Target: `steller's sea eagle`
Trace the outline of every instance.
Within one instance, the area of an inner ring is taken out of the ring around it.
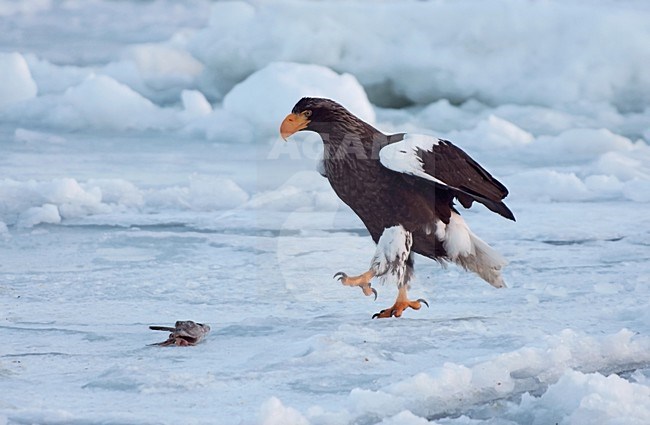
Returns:
[[[377,246],[369,270],[357,276],[349,276],[341,271],[335,275],[344,285],[360,287],[365,295],[377,294],[370,281],[375,277],[396,280],[398,295],[394,305],[375,314],[373,318],[400,317],[406,308],[420,309],[425,300],[408,300],[407,292],[413,273],[413,251],[442,263],[451,261],[477,274],[496,288],[505,287],[500,271],[506,263],[502,256],[472,232],[454,206],[454,198],[467,209],[475,201],[485,205],[488,209],[514,221],[515,217],[502,200],[509,194],[506,188],[460,148],[448,141],[425,135],[403,133],[386,135],[352,114],[337,102],[328,99],[306,97],[299,100],[280,126],[281,138],[286,139],[297,131],[314,131],[321,136],[324,146],[324,154],[320,172],[327,178],[338,197],[360,217]]]

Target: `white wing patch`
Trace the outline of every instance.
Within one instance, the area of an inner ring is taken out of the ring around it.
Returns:
[[[417,154],[418,150],[432,151],[434,147],[439,144],[440,139],[429,135],[413,134],[406,134],[403,140],[388,145],[382,148],[379,153],[379,158],[382,165],[390,170],[415,176],[443,185],[448,186],[446,183],[426,173],[423,168],[422,160]]]

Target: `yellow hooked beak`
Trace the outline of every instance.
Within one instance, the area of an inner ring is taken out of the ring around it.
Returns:
[[[300,114],[291,113],[284,119],[280,127],[280,133],[281,137],[285,140],[296,132],[302,130],[306,128],[310,122],[306,115]]]

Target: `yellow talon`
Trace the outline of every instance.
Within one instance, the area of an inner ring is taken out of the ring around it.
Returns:
[[[377,313],[372,316],[372,319],[379,318],[401,317],[402,314],[405,309],[410,308],[415,310],[419,310],[424,303],[428,308],[429,306],[427,301],[421,298],[414,301],[407,299],[407,291],[406,287],[401,287],[398,291],[398,295],[396,301],[394,305]]]
[[[341,283],[346,286],[357,286],[361,288],[365,296],[369,296],[374,293],[374,299],[377,300],[377,291],[371,287],[371,280],[374,276],[374,272],[370,270],[358,276],[349,276],[343,272],[337,272],[333,277],[338,279]]]

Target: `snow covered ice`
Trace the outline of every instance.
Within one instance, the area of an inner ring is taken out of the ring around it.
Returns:
[[[361,1],[130,1],[0,0],[0,336],[0,424],[356,424],[650,424],[650,85],[650,7],[643,1]],[[369,320],[372,314],[394,302],[396,287],[377,285],[377,302],[331,279],[336,270],[364,271],[375,249],[363,226],[316,171],[323,145],[314,134],[295,135],[288,143],[278,138],[279,123],[303,95],[331,96],[385,132],[410,131],[449,139],[471,154],[511,190],[506,200],[518,219],[513,224],[478,206],[460,212],[472,230],[506,257],[505,289],[498,290],[454,266],[445,269],[418,257],[411,295],[427,299],[432,308],[406,312],[399,320]],[[213,331],[197,347],[163,349],[146,345],[159,341],[148,325],[188,320],[209,324]]]

